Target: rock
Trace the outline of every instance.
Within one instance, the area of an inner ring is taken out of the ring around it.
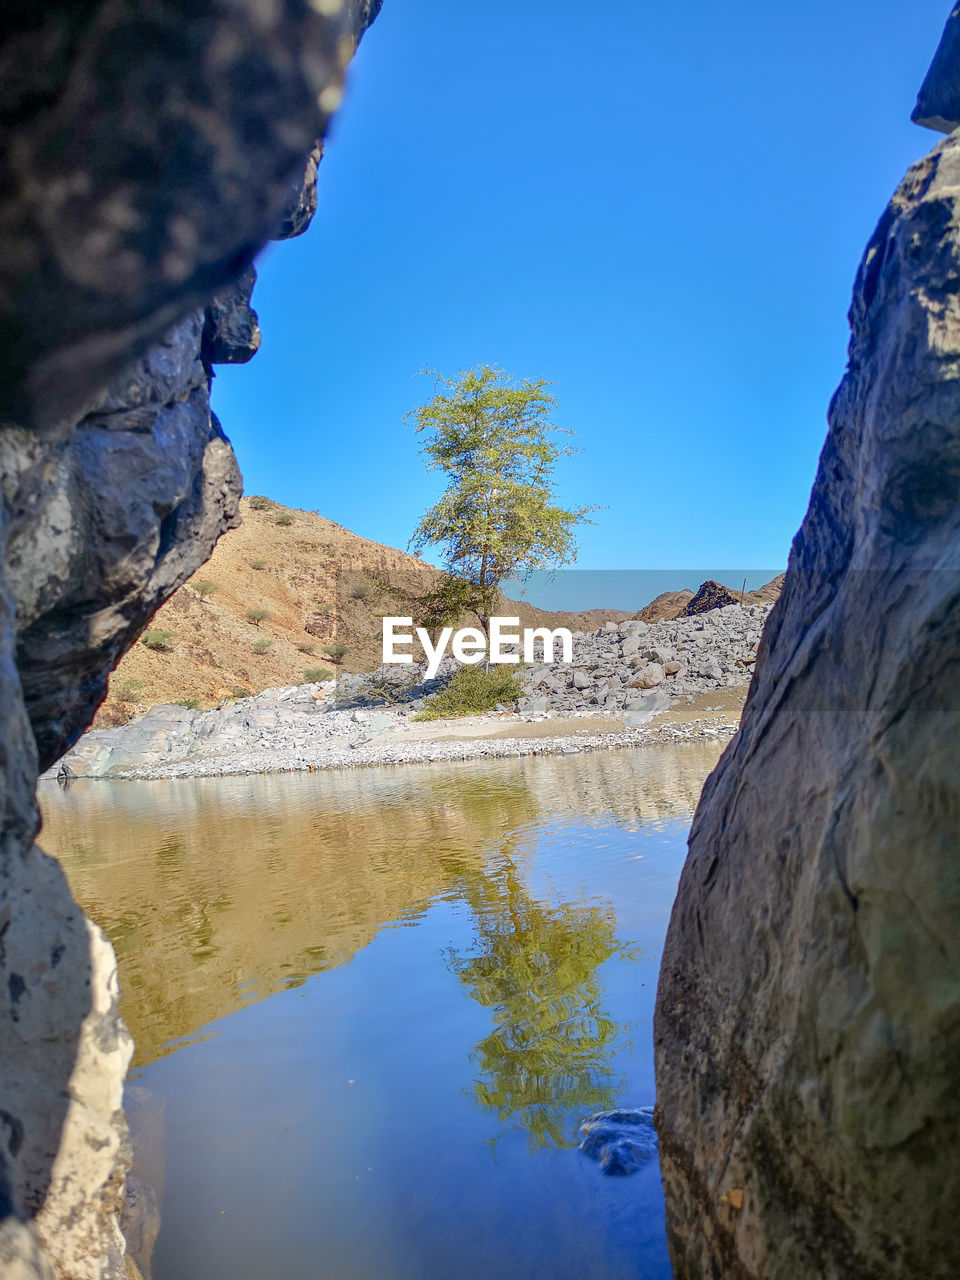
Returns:
[[[637,633],[630,633],[624,641],[621,647],[621,652],[623,657],[629,657],[638,653],[642,645],[642,636]]]
[[[668,661],[664,663],[664,671],[666,676],[682,674],[685,670],[683,663],[675,661]]]
[[[723,674],[720,662],[716,656],[712,654],[708,654],[699,660],[697,668],[697,673],[703,678],[713,681],[720,680]]]
[[[647,661],[663,665],[673,656],[670,650],[662,647],[647,647],[642,654],[642,658]]]
[[[940,42],[922,85],[911,118],[914,123],[948,134],[960,125],[960,25],[960,5],[956,5],[948,17]]]
[[[699,587],[697,592],[680,613],[679,617],[691,617],[728,606],[739,605],[739,598],[733,595],[727,588],[713,580],[708,580]]]
[[[574,688],[578,690],[584,690],[588,689],[592,686],[593,682],[592,678],[585,672],[580,670],[574,670],[571,680]]]
[[[641,699],[631,699],[627,706],[623,718],[626,725],[630,728],[636,728],[648,723],[657,716],[669,710],[671,706],[671,698],[665,693],[660,690]]]
[[[256,270],[251,266],[230,286],[216,295],[205,308],[200,355],[206,366],[221,363],[244,363],[250,360],[260,347],[261,337],[257,314],[250,305],[251,295],[256,279]]]
[[[625,1176],[635,1172],[657,1152],[657,1136],[653,1124],[653,1108],[636,1108],[597,1113],[587,1118],[580,1126],[580,1131],[584,1136],[578,1147],[588,1157],[598,1160],[604,1174],[615,1176]]]
[[[538,697],[536,698],[528,699],[521,703],[521,709],[525,715],[543,715],[547,712],[549,705],[547,697]]]
[[[629,688],[637,688],[646,689],[653,688],[663,683],[665,676],[664,668],[659,663],[651,663],[637,671],[635,675],[627,682]]]
[[[131,1047],[117,1010],[116,963],[110,945],[74,905],[59,869],[32,846],[39,821],[33,792],[39,768],[54,764],[91,721],[112,667],[162,602],[208,557],[217,537],[235,521],[240,472],[209,403],[210,364],[251,352],[257,333],[244,272],[290,208],[290,193],[340,97],[344,66],[362,24],[377,6],[213,0],[199,7],[178,1],[147,7],[130,0],[14,7],[4,16],[0,63],[4,100],[0,179],[0,326],[4,357],[0,375],[0,707],[0,936],[0,1067],[4,1145],[0,1175],[0,1246],[4,1276],[111,1280],[129,1274],[118,1220],[128,1155],[120,1093]]]
[[[703,789],[665,947],[655,1018],[657,1114],[672,1256],[677,1280],[723,1277],[739,1280],[953,1280],[960,1272],[956,1208],[960,1201],[960,1089],[960,880],[957,875],[957,827],[960,810],[960,667],[956,660],[960,617],[960,316],[954,302],[960,270],[960,134],[954,133],[909,170],[869,242],[853,292],[848,370],[830,408],[828,434],[806,516],[793,545],[783,593],[769,620],[740,730]],[[937,80],[957,78],[943,46]],[[735,1213],[728,1189],[742,1191],[741,1210]]]
[[[658,596],[640,611],[639,618],[644,621],[654,623],[658,621],[674,619],[682,614],[685,607],[692,599],[694,593],[687,589],[674,592],[665,592]]]

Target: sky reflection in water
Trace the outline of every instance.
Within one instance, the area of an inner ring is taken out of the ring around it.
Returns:
[[[115,942],[124,991],[123,1011],[137,1041],[136,1098],[150,1181],[165,1185],[161,1232],[154,1258],[155,1280],[261,1277],[396,1280],[669,1277],[656,1167],[613,1180],[575,1150],[577,1123],[592,1110],[653,1102],[651,1025],[657,966],[693,806],[717,749],[692,747],[433,767],[168,783],[88,784],[43,789],[44,847],[62,858],[78,900]]]

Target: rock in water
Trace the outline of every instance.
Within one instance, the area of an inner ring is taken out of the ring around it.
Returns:
[[[625,1176],[635,1172],[657,1152],[657,1135],[653,1125],[653,1108],[631,1108],[593,1114],[581,1123],[580,1131],[584,1136],[578,1148],[586,1155],[599,1161],[602,1172],[612,1176]]]
[[[766,628],[740,731],[703,789],[665,948],[655,1022],[659,1136],[676,1280],[955,1280],[960,1273],[960,1074],[960,479],[960,134],[953,134],[909,170],[870,240],[854,289],[848,370],[830,408],[830,428],[806,518],[794,542],[784,589]]]

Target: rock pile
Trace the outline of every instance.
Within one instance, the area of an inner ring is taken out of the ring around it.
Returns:
[[[359,763],[357,750],[408,724],[432,694],[449,682],[459,667],[455,660],[447,657],[433,680],[425,680],[423,666],[385,666],[372,673],[345,675],[339,680],[274,689],[203,712],[182,706],[160,706],[128,725],[87,733],[48,776],[121,777],[170,776],[202,763],[204,772],[255,772]],[[608,718],[634,730],[681,701],[692,701],[695,694],[748,684],[768,606],[732,606],[693,618],[646,624],[638,619],[607,623],[593,633],[575,633],[573,663],[542,664],[526,669],[522,694],[514,705],[497,708],[500,713],[517,711],[524,722],[553,718]],[[385,754],[381,759],[407,759],[408,754]]]
[[[538,665],[527,672],[519,709],[530,714],[551,712],[566,715],[584,712],[616,714],[642,710],[655,692],[686,698],[717,688],[743,686],[750,682],[755,656],[770,606],[733,604],[704,614],[649,623],[634,618],[620,623],[608,622],[594,633],[574,633],[573,664]]]

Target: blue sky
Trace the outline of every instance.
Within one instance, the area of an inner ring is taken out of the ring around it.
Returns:
[[[557,470],[562,499],[606,505],[582,536],[579,566],[592,571],[706,565],[781,567],[805,508],[824,434],[826,405],[844,369],[850,289],[864,245],[904,170],[939,137],[910,124],[908,116],[950,7],[946,0],[812,0],[788,7],[765,0],[610,1],[596,8],[567,0],[389,0],[363,43],[321,170],[319,212],[308,234],[264,253],[255,299],[265,339],[249,366],[218,369],[213,402],[239,457],[247,491],[321,513],[376,541],[403,547],[440,482],[426,473],[404,413],[430,394],[432,383],[415,375],[425,364],[447,373],[487,360],[520,375],[554,380],[559,425],[576,429],[582,452]]]

